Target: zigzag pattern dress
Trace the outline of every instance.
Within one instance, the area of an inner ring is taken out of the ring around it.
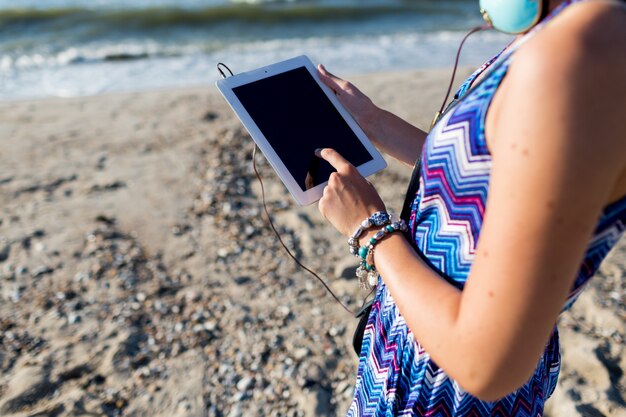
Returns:
[[[494,94],[507,71],[514,50],[510,50],[488,62],[484,67],[495,61],[481,82],[473,88],[469,87],[481,69],[471,76],[457,93],[461,98],[457,105],[447,112],[430,133],[423,147],[420,188],[412,205],[410,228],[416,244],[428,264],[455,286],[463,288],[474,258],[488,194],[491,160],[484,133],[485,115]],[[496,402],[483,402],[467,393],[434,362],[409,330],[384,282],[380,278],[363,339],[354,397],[347,416],[494,416],[537,417],[543,414],[544,401],[554,392],[560,367],[558,332],[555,328],[533,376],[523,387]],[[564,309],[569,308],[626,228],[626,197],[604,208]],[[571,1],[552,13],[542,24],[568,5]]]

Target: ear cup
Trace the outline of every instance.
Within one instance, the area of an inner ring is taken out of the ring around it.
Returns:
[[[480,0],[480,8],[486,21],[493,26],[496,30],[512,34],[517,34],[525,32],[534,26],[541,18],[545,8],[542,0]]]

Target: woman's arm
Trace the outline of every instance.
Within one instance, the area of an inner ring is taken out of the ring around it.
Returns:
[[[624,11],[591,3],[584,11],[578,11],[546,28],[518,51],[503,88],[493,130],[488,133],[495,139],[489,196],[474,262],[463,293],[456,289],[425,265],[402,236],[393,235],[377,245],[375,257],[376,266],[413,334],[435,361],[468,392],[484,400],[496,400],[523,385],[534,371],[572,284],[599,216],[625,163],[626,147],[626,125],[623,120],[626,107],[626,84],[622,75],[626,73]],[[320,202],[320,210],[342,233],[349,234],[361,218],[370,214],[364,210],[381,207],[377,196],[364,196],[368,189],[335,151],[325,149],[322,154],[339,170]]]
[[[318,65],[318,73],[321,80],[334,91],[339,100],[355,119],[367,135],[379,149],[396,159],[412,167],[417,160],[421,152],[422,146],[426,138],[427,133],[410,124],[399,117],[385,110],[378,107],[354,85],[331,74],[321,65]]]

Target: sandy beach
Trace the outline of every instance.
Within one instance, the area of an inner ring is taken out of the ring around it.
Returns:
[[[356,321],[337,305],[314,278],[298,268],[282,250],[261,212],[260,189],[251,167],[252,141],[212,84],[195,88],[111,94],[82,98],[0,102],[0,416],[22,417],[107,416],[231,416],[343,416],[349,405],[358,362],[350,344]],[[623,237],[573,308],[560,318],[563,361],[559,386],[547,406],[547,417],[626,417],[626,242]],[[354,309],[365,295],[352,275],[356,264],[348,252],[343,236],[325,224],[315,205],[299,209],[261,154],[256,157],[265,182],[270,211],[284,239],[304,263],[328,279],[330,286]],[[409,71],[348,77],[381,106],[424,128],[428,127],[448,82],[449,70]],[[411,170],[388,158],[389,168],[371,178],[391,210],[399,212]]]

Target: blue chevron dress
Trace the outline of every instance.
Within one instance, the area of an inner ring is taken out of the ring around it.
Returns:
[[[469,274],[478,241],[488,193],[491,159],[484,133],[485,115],[496,90],[507,71],[514,49],[510,49],[485,64],[490,70],[475,88],[468,89],[482,68],[472,75],[459,91],[460,101],[445,114],[428,136],[423,149],[420,188],[412,205],[410,228],[416,245],[433,268],[452,284],[462,289]],[[347,416],[498,416],[535,417],[543,415],[544,401],[554,392],[560,367],[559,339],[556,327],[533,375],[523,387],[496,402],[483,402],[467,393],[433,361],[408,328],[384,282],[380,279],[363,339],[354,397]],[[626,228],[626,197],[604,208],[564,309],[569,308]],[[568,2],[551,14],[535,31],[572,2]]]

